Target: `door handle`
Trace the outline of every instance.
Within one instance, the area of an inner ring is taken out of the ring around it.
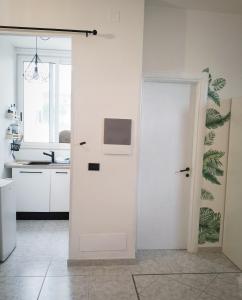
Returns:
[[[190,170],[190,168],[188,167],[185,169],[183,169],[178,172],[189,172]]]
[[[36,171],[21,171],[18,173],[27,174],[41,174],[44,172]]]
[[[184,168],[186,169],[182,169],[176,172],[176,174],[185,172],[189,172],[190,170],[190,168],[188,167]],[[187,175],[187,177],[188,177],[188,176]]]
[[[54,172],[57,174],[68,174],[68,172],[62,171],[64,172],[59,171]]]

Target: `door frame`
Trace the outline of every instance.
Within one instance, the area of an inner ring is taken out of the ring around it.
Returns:
[[[199,219],[200,211],[200,199],[202,183],[202,172],[204,148],[205,123],[207,99],[208,83],[208,73],[201,73],[196,75],[144,75],[143,80],[141,97],[143,97],[143,86],[145,82],[169,83],[188,84],[193,85],[194,91],[192,96],[194,117],[193,122],[194,126],[192,134],[192,149],[191,182],[189,206],[189,215],[187,237],[187,251],[193,253],[197,252],[198,248]],[[138,156],[140,156],[141,118],[142,104],[140,102],[139,133],[139,145]],[[138,183],[137,185],[137,191],[138,189]],[[138,202],[137,207],[138,209]]]
[[[31,30],[25,29],[21,30],[11,29],[12,28],[6,29],[0,28],[0,35],[5,36],[11,35],[30,36],[38,36],[43,35],[41,36],[46,36],[57,37],[55,36],[70,38],[72,47],[71,48],[71,65],[73,65],[73,39],[75,35],[75,33],[59,32],[53,32],[46,30],[40,30],[42,31],[35,30]],[[72,175],[72,161],[71,159],[70,168],[70,173],[69,202],[69,222],[68,235],[69,239],[68,244],[68,257],[65,259],[68,261],[70,257],[71,247],[71,243],[70,239],[71,235],[72,217],[72,180],[73,182]],[[71,131],[71,139],[72,141],[73,129],[73,108],[72,110],[73,104],[73,80],[71,80]],[[72,155],[72,143],[70,143],[70,148],[69,146],[70,154],[70,159]],[[53,144],[53,150],[57,150],[61,148],[54,145]],[[73,70],[72,68],[71,78],[73,79]],[[50,149],[47,147],[45,147],[45,149]],[[16,62],[16,67],[17,65],[17,60]],[[66,150],[66,148],[64,149],[62,150]],[[16,87],[17,89],[17,84]]]

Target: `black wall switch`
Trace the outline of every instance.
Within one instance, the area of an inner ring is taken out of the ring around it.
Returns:
[[[100,169],[100,164],[98,163],[88,163],[88,170],[91,171],[99,171]]]

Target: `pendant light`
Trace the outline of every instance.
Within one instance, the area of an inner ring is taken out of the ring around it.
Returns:
[[[24,79],[28,81],[32,81],[35,80],[35,81],[39,80],[42,82],[46,82],[49,77],[49,73],[44,71],[40,64],[42,63],[42,62],[38,54],[38,38],[36,35],[35,40],[35,54],[30,62],[24,72]]]

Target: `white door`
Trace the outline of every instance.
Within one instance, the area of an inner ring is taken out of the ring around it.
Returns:
[[[226,256],[242,270],[242,236],[241,232],[242,228],[242,189],[241,185],[242,181],[242,111],[242,98],[238,99],[233,99],[232,101],[230,126],[229,147],[228,167],[227,176],[226,198],[225,209],[224,235],[223,240],[223,251]]]
[[[50,205],[50,211],[53,212],[67,212],[69,211],[70,185],[70,171],[66,169],[57,169],[55,170],[51,170],[51,184]]]
[[[139,182],[138,199],[138,230],[137,243],[138,249],[187,249],[189,198],[190,177],[186,177],[191,172],[177,172],[191,166],[191,154],[192,150],[191,125],[193,117],[190,112],[191,84],[151,82],[144,82],[141,114],[141,133],[140,156]]]

